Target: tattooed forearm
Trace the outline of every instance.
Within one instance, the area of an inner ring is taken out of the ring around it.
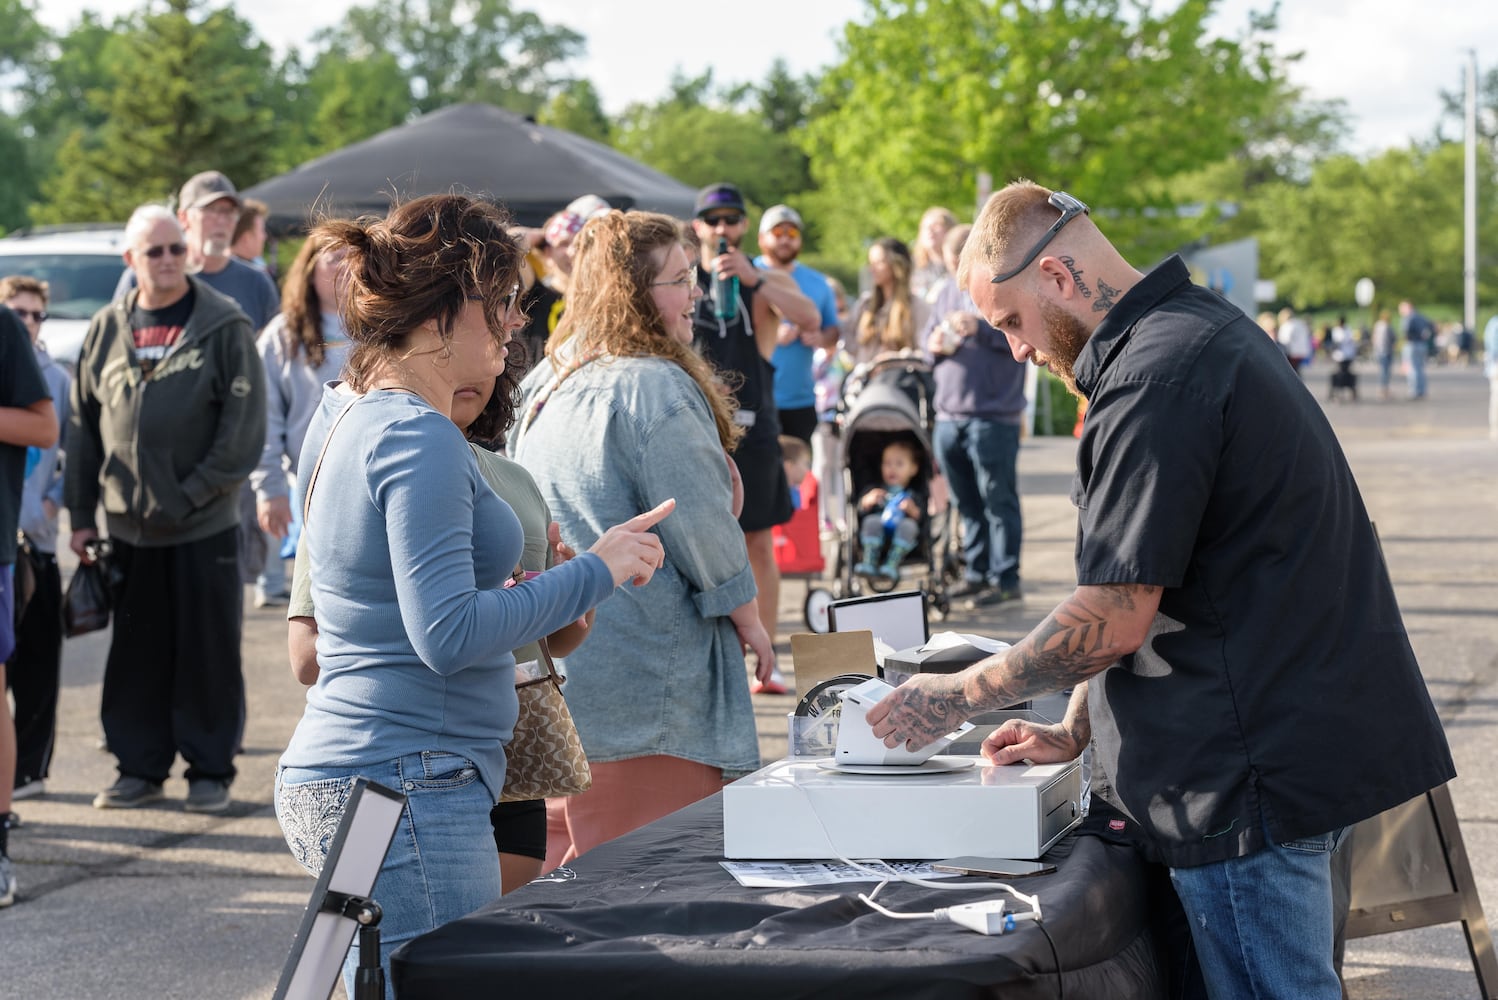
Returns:
[[[1107,312],[1113,307],[1120,293],[1118,289],[1114,288],[1101,278],[1097,280],[1097,299],[1093,304],[1093,312]]]
[[[1075,258],[1068,256],[1062,256],[1058,258],[1069,271],[1080,293],[1084,299],[1091,299],[1093,294],[1092,290],[1086,284],[1083,279],[1084,272],[1076,266]]]
[[[1079,752],[1091,742],[1090,717],[1087,686],[1085,682],[1075,686],[1061,725],[1076,744]]]
[[[969,703],[968,714],[1008,706],[1051,691],[1077,686],[1138,647],[1121,637],[1116,619],[1129,618],[1137,613],[1136,596],[1142,591],[1158,592],[1159,588],[1122,585],[1078,590],[1018,644],[997,657],[971,668],[965,675],[963,693]]]

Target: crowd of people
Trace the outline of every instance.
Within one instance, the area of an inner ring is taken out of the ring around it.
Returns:
[[[708,795],[760,765],[752,696],[789,690],[774,647],[780,581],[773,536],[822,472],[823,524],[856,542],[858,576],[895,582],[941,492],[961,522],[960,598],[971,611],[1022,598],[1018,465],[1027,363],[1043,364],[1089,404],[1079,446],[1077,590],[1025,640],[960,674],[918,676],[868,715],[888,745],[927,743],[962,718],[1058,689],[1075,692],[1061,724],[1006,723],[984,746],[996,763],[1071,759],[1095,741],[1102,797],[1148,858],[1169,870],[1206,982],[1225,996],[1251,980],[1299,997],[1333,996],[1328,859],[1346,826],[1450,778],[1452,767],[1359,497],[1325,419],[1298,382],[1318,343],[1294,313],[1262,318],[1269,342],[1231,305],[1192,285],[1175,257],[1145,275],[1126,264],[1074,197],[1021,181],[1002,190],[969,226],[941,207],[923,214],[913,245],[885,236],[868,245],[867,287],[854,297],[800,260],[806,225],[793,205],[760,214],[755,257],[742,246],[754,220],[740,188],[725,181],[701,189],[688,221],[581,197],[536,228],[519,227],[498,204],[450,193],[404,201],[383,218],[323,221],[307,235],[278,288],[264,265],[266,211],[214,170],[187,179],[175,206],[141,205],[127,222],[119,296],[94,317],[73,373],[50,360],[43,345],[47,284],[21,275],[0,286],[0,564],[0,610],[0,655],[17,713],[0,721],[0,907],[16,898],[6,850],[12,799],[45,794],[57,703],[62,587],[55,556],[63,507],[80,562],[106,561],[114,617],[100,715],[119,776],[93,800],[103,810],[156,804],[179,755],[186,765],[188,812],[227,811],[246,714],[240,643],[244,602],[287,609],[289,661],[307,705],[275,773],[274,808],[293,856],[318,874],[356,778],[403,790],[403,829],[380,867],[381,963],[401,944],[603,844]],[[895,357],[930,374],[935,484],[905,440],[881,448],[879,478],[842,510],[834,473],[842,379]],[[502,801],[518,695],[555,656],[565,664],[567,702],[592,771],[591,788],[564,798]],[[1316,594],[1356,586],[1332,617],[1291,635],[1265,592]],[[1400,305],[1412,397],[1422,397],[1429,319]],[[1361,778],[1313,799],[1291,774],[1336,760]],[[1393,321],[1383,316],[1367,336],[1386,391],[1396,348]],[[1308,542],[1276,511],[1333,502],[1323,530]],[[1334,360],[1350,364],[1362,340],[1340,322],[1320,338]],[[1377,734],[1397,725],[1417,752],[1385,750]],[[1234,932],[1203,915],[1248,906]],[[1317,712],[1317,725],[1284,724],[1291,709]]]

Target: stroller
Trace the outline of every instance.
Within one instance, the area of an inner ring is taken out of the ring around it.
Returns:
[[[914,351],[881,357],[852,371],[846,380],[840,405],[840,450],[846,508],[835,557],[834,592],[837,597],[857,596],[864,586],[877,593],[886,593],[900,586],[907,571],[913,567],[930,606],[940,617],[948,613],[947,582],[958,572],[950,545],[951,531],[946,519],[923,513],[916,546],[900,561],[901,578],[861,577],[853,569],[858,560],[860,514],[856,502],[865,490],[881,481],[881,457],[886,446],[897,439],[910,442],[919,458],[920,470],[914,485],[927,496],[936,471],[932,438],[935,420],[933,402],[934,386],[929,365]]]

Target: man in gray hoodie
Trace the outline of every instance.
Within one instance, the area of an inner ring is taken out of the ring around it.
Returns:
[[[125,261],[136,273],[138,288],[95,314],[80,355],[67,444],[65,499],[73,529],[70,548],[87,562],[97,534],[95,510],[102,498],[116,579],[113,635],[105,672],[101,713],[108,745],[118,759],[119,779],[94,799],[98,808],[130,808],[158,801],[177,752],[188,762],[188,812],[225,812],[245,705],[240,650],[242,598],[237,565],[238,492],[259,458],[265,431],[264,376],[249,321],[235,303],[185,271],[187,246],[179,220],[164,206],[145,205],[127,223]]]

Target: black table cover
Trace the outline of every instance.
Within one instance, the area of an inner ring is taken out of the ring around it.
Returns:
[[[534,883],[475,913],[405,944],[392,958],[392,981],[400,1000],[500,997],[538,1000],[708,997],[712,1000],[794,1000],[843,997],[923,1000],[1064,998],[1111,1000],[1160,997],[1164,993],[1148,921],[1145,868],[1131,848],[1090,836],[1069,835],[1045,856],[1059,869],[1051,875],[1016,880],[1016,889],[1041,896],[1046,933],[1030,922],[1003,936],[987,937],[944,922],[893,920],[875,912],[854,897],[871,885],[775,890],[740,887],[722,868],[722,795],[716,795],[587,853],[574,864],[575,881]],[[891,883],[877,899],[896,911],[922,911],[1004,895],[999,890],[954,892]]]

